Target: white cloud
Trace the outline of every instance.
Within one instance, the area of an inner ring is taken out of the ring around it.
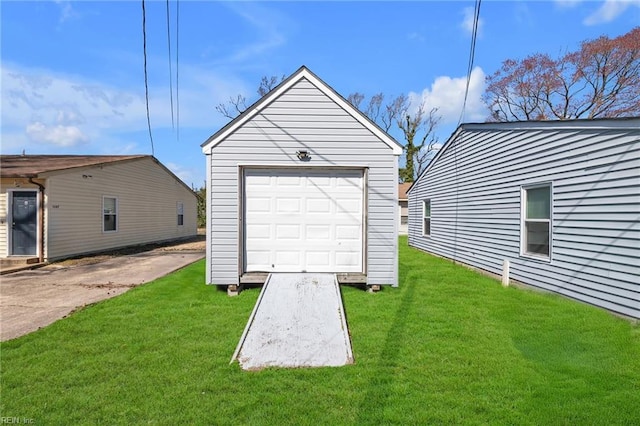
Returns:
[[[467,7],[463,9],[463,14],[464,16],[460,26],[465,32],[469,34],[473,34],[474,26],[474,7]],[[482,29],[484,25],[484,21],[480,16],[478,19],[477,31],[478,29],[478,35],[482,34]]]
[[[55,3],[59,6],[60,10],[59,25],[71,19],[79,18],[80,16],[76,10],[74,9],[69,1],[59,0],[55,0]]]
[[[2,118],[3,126],[24,126],[29,123],[38,122],[47,126],[58,124],[62,125],[88,123],[94,128],[126,128],[130,130],[136,127],[135,123],[141,118],[144,105],[141,96],[122,90],[74,76],[59,75],[45,70],[21,68],[2,64],[1,68],[2,88]]]
[[[634,6],[640,8],[640,0],[605,0],[599,9],[584,19],[583,23],[586,25],[594,25],[606,23],[613,21],[622,14],[630,7]]]
[[[241,17],[256,33],[254,41],[237,49],[233,54],[222,61],[226,63],[235,63],[249,60],[254,62],[257,57],[270,52],[286,43],[287,39],[282,29],[293,25],[285,16],[275,11],[260,4],[245,2],[229,2],[224,4]]]
[[[77,126],[66,126],[62,125],[48,126],[40,122],[34,122],[26,126],[26,133],[31,140],[38,143],[43,143],[52,144],[61,147],[73,147],[87,142],[88,138]]]
[[[139,87],[135,89],[116,87],[75,75],[63,75],[48,70],[20,67],[12,64],[0,63],[2,142],[4,150],[11,146],[15,149],[30,148],[29,143],[46,143],[59,147],[73,147],[80,143],[99,144],[116,139],[121,133],[147,130],[146,111],[143,91]],[[210,128],[211,133],[227,121],[215,111],[215,105],[226,101],[229,97],[245,90],[245,85],[235,78],[218,74],[209,70],[183,64],[181,68],[180,103],[180,127]],[[152,129],[171,128],[171,111],[169,107],[169,89],[162,87],[150,87],[150,109]],[[122,150],[119,146],[111,145],[112,150]],[[122,145],[131,144],[129,140],[122,141]]]
[[[410,92],[409,95],[412,105],[417,105],[421,102],[424,102],[426,109],[438,108],[438,114],[442,116],[441,124],[445,125],[458,122],[462,108],[466,83],[466,76],[458,77],[440,76],[435,79],[430,88],[426,88],[420,93]],[[488,112],[481,98],[485,85],[485,74],[480,67],[475,67],[472,72],[470,80],[464,119],[465,122],[482,121],[487,117]]]
[[[201,175],[201,170],[195,170],[173,162],[169,162],[165,165],[187,185],[191,186],[192,184],[197,187],[203,184],[200,182],[194,182],[195,178]]]
[[[407,39],[410,40],[421,42],[425,41],[425,36],[420,33],[415,31],[408,34],[407,35]]]
[[[554,3],[561,8],[565,8],[567,9],[572,8],[576,6],[583,1],[581,0],[554,0]]]

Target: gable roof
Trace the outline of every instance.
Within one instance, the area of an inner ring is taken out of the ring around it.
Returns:
[[[403,183],[399,183],[398,186],[398,199],[401,200],[407,200],[408,198],[407,193],[412,184],[411,182],[407,182]]]
[[[0,158],[0,177],[17,178],[34,178],[43,173],[58,171],[82,167],[93,166],[128,160],[151,157],[147,155],[113,155],[109,156],[95,155],[2,155]]]
[[[369,130],[392,149],[394,155],[400,155],[402,152],[402,147],[397,141],[363,113],[356,108],[337,92],[304,66],[301,66],[298,70],[261,98],[248,108],[241,114],[211,136],[201,145],[202,149],[205,154],[236,130],[262,111],[267,106],[273,101],[302,79],[306,79]]]
[[[591,129],[608,130],[626,128],[636,129],[640,128],[640,117],[626,117],[622,118],[609,118],[587,119],[561,120],[529,121],[503,122],[469,123],[459,125],[443,145],[427,166],[413,183],[406,193],[408,194],[427,173],[437,161],[451,146],[461,133],[469,131],[496,131],[551,130],[574,129],[578,130]]]
[[[77,168],[96,166],[145,159],[151,159],[191,192],[196,193],[170,170],[154,157],[150,155],[0,155],[0,178],[38,178],[45,173],[65,171]]]

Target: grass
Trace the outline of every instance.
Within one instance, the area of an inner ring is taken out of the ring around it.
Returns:
[[[236,424],[561,424],[637,424],[640,417],[640,328],[601,310],[552,295],[511,288],[503,289],[497,281],[407,247],[405,238],[400,243],[400,287],[372,294],[350,287],[342,288],[356,363],[347,367],[246,372],[228,363],[260,290],[251,289],[234,298],[203,284],[204,263],[199,262],[176,273],[87,308],[30,335],[1,344],[1,416],[33,419],[35,424],[155,423]]]

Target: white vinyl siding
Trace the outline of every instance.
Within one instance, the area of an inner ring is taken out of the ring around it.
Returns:
[[[243,268],[241,242],[244,238],[238,218],[242,216],[238,200],[243,191],[239,184],[242,166],[276,167],[281,169],[287,167],[315,169],[336,168],[366,169],[364,204],[367,219],[365,225],[365,266],[368,284],[397,284],[397,234],[399,224],[397,194],[397,158],[390,147],[308,80],[303,77],[289,89],[266,105],[261,111],[208,151],[208,189],[211,193],[211,203],[208,207],[208,242],[211,246],[207,265],[208,283],[222,285],[237,284]],[[300,161],[295,153],[302,149],[309,151],[310,161]]]
[[[117,232],[117,209],[118,205],[116,197],[103,196],[103,232]]]
[[[425,173],[414,185],[409,195],[409,245],[497,274],[501,273],[503,260],[509,260],[512,279],[634,317],[640,317],[640,263],[637,258],[640,236],[640,119],[556,122],[463,125],[445,145]],[[531,188],[542,183],[550,183],[550,222],[549,258],[523,255],[523,188]],[[431,234],[429,238],[422,237],[422,202],[430,198],[432,209],[438,213],[431,218]]]

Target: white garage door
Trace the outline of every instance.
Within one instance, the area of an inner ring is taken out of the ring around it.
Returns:
[[[258,169],[246,169],[245,177],[245,271],[294,272],[363,272],[363,172],[358,170],[325,171]]]

